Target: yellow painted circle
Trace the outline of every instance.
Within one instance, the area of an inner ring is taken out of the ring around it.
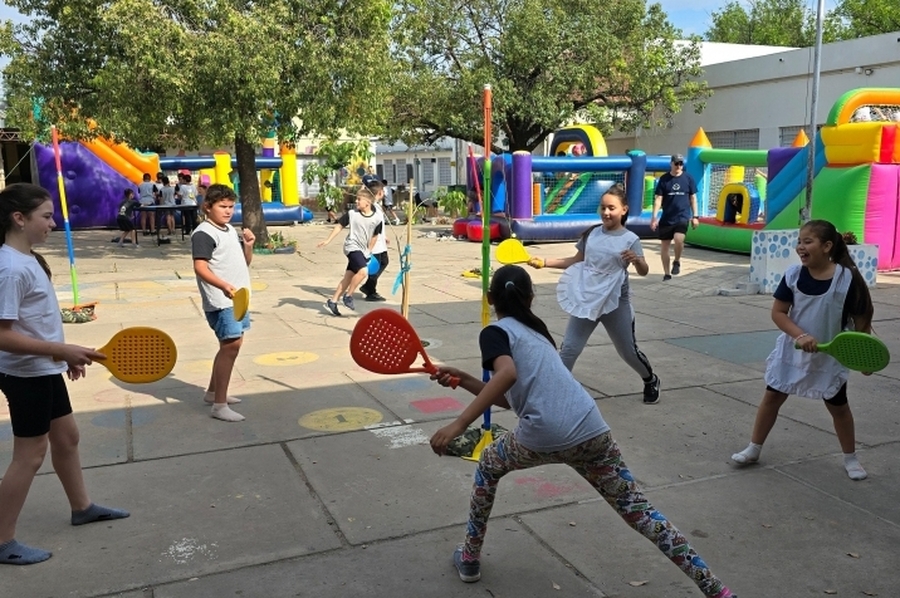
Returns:
[[[313,430],[331,432],[342,432],[362,429],[367,426],[379,423],[383,418],[381,413],[373,409],[349,407],[336,408],[319,410],[307,414],[297,420],[300,426]]]
[[[266,354],[255,357],[253,361],[259,365],[279,367],[286,367],[306,364],[315,361],[319,359],[319,355],[314,353],[297,351],[293,352],[279,352]]]
[[[268,288],[268,284],[260,281],[252,281],[250,286],[251,290],[255,292],[262,291],[266,290]]]

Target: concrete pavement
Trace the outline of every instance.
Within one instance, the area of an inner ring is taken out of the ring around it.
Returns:
[[[433,384],[423,375],[386,377],[365,372],[350,359],[348,342],[357,314],[336,319],[321,308],[344,269],[339,243],[315,250],[330,228],[306,225],[279,229],[301,243],[299,255],[256,255],[253,264],[252,324],[235,369],[231,391],[244,400],[236,409],[248,419],[236,424],[212,420],[202,398],[217,343],[200,310],[188,244],[116,248],[111,230],[74,232],[80,301],[99,301],[96,322],[65,325],[68,341],[98,347],[124,325],[150,325],[165,329],[177,341],[180,359],[171,377],[140,387],[116,382],[98,365],[69,387],[81,433],[84,472],[94,501],[131,510],[130,519],[75,528],[68,524],[68,504],[47,460],[30,493],[17,530],[19,540],[55,552],[49,562],[29,567],[0,567],[0,597],[122,596],[128,598],[418,596],[684,598],[701,596],[694,585],[646,540],[628,528],[585,482],[565,467],[545,467],[509,475],[502,483],[483,554],[481,583],[460,583],[449,558],[464,532],[473,464],[456,458],[437,458],[426,445],[429,435],[457,415],[471,397]],[[641,381],[620,361],[602,329],[597,331],[573,371],[598,402],[629,465],[653,501],[688,537],[712,568],[741,598],[791,598],[807,596],[894,596],[900,588],[897,554],[900,549],[900,360],[870,378],[854,374],[850,386],[860,457],[870,479],[852,483],[844,473],[838,444],[825,408],[813,401],[789,400],[757,466],[741,470],[729,462],[731,453],[745,447],[763,389],[763,363],[775,337],[768,296],[723,297],[715,293],[747,278],[748,258],[687,248],[680,275],[663,284],[657,241],[644,241],[652,273],[646,278],[632,277],[638,341],[662,380],[662,400],[655,407],[641,404]],[[480,244],[416,236],[413,240],[411,318],[433,359],[478,372],[481,282],[460,275],[480,265]],[[900,356],[900,276],[879,276],[875,331]],[[538,294],[535,308],[560,340],[567,320],[554,299],[559,270],[531,271]],[[46,248],[62,306],[72,303],[64,236],[55,232]],[[398,262],[392,237],[392,263],[379,286],[387,304],[357,303],[359,313],[400,303],[390,292]],[[0,473],[10,461],[12,436],[5,404],[0,405]],[[530,254],[560,258],[575,251],[570,243],[529,247]],[[512,428],[516,418],[500,410],[495,421]],[[415,228],[416,235],[444,228]]]

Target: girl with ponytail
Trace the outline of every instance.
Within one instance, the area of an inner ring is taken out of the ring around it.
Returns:
[[[450,441],[460,435],[488,408],[495,406],[513,409],[519,418],[516,428],[500,436],[482,451],[474,477],[465,542],[457,547],[452,557],[461,581],[474,583],[480,579],[480,554],[499,481],[506,473],[552,463],[567,464],[592,485],[629,525],[651,541],[696,583],[705,596],[720,598],[736,598],[710,570],[680,531],[650,504],[625,464],[595,401],[574,378],[562,361],[547,327],[531,310],[534,294],[532,282],[525,269],[508,264],[498,269],[492,279],[487,298],[495,310],[497,321],[480,332],[482,366],[493,373],[489,383],[452,367],[440,366],[432,378],[447,387],[455,376],[461,387],[475,395],[475,399],[454,422],[437,431],[430,442],[435,454],[443,455]]]
[[[822,401],[832,417],[834,426],[843,454],[843,462],[846,473],[853,481],[868,477],[855,452],[855,427],[847,396],[848,370],[829,355],[817,353],[818,342],[828,342],[843,329],[871,333],[873,306],[868,287],[852,260],[843,237],[829,221],[813,219],[800,229],[797,250],[801,264],[788,269],[774,294],[772,320],[783,333],[777,338],[775,348],[769,356],[765,375],[766,391],[757,412],[750,443],[745,449],[731,456],[738,465],[757,463],[763,445],[776,421],[780,408],[791,394]]]

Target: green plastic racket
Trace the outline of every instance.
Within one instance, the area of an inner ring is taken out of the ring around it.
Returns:
[[[503,241],[497,246],[496,253],[496,257],[499,262],[504,265],[513,264],[527,263],[531,257],[523,245],[518,239],[511,238]]]
[[[878,338],[866,333],[848,331],[840,333],[830,342],[817,344],[818,351],[830,355],[847,368],[857,371],[868,372],[876,372],[885,368],[890,363],[890,353],[886,345]],[[795,343],[795,347],[799,349],[799,345]]]

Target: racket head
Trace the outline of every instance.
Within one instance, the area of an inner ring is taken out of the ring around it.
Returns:
[[[857,371],[870,372],[876,372],[885,368],[890,363],[890,353],[886,345],[880,339],[869,334],[851,331],[838,334],[831,342],[818,346],[819,350],[832,356],[847,368]]]
[[[399,312],[386,308],[380,308],[366,314],[360,318],[353,330],[350,341],[350,351],[355,363],[367,370],[381,374],[399,374],[413,372],[434,372],[437,368],[429,361],[422,344],[413,327]],[[420,353],[424,357],[425,365],[421,367],[413,367]]]
[[[503,241],[497,246],[496,253],[496,258],[500,263],[505,265],[514,264],[527,263],[531,257],[523,245],[518,239],[511,238]]]
[[[242,321],[246,315],[249,308],[250,298],[250,292],[248,288],[242,287],[235,291],[233,295],[233,310],[235,321]]]
[[[165,378],[172,370],[177,360],[177,349],[171,337],[163,331],[149,327],[130,327],[117,332],[104,347],[97,350],[107,357],[98,361],[106,367],[114,377],[124,382],[137,384],[154,382]]]

